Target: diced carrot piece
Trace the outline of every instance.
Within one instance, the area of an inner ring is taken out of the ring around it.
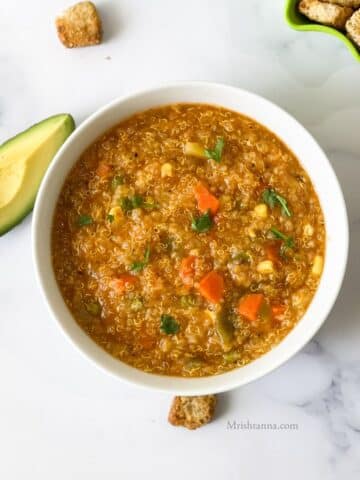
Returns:
[[[278,263],[280,260],[280,243],[278,242],[273,242],[266,244],[264,248],[267,259],[272,261],[274,263]]]
[[[155,347],[156,341],[152,337],[146,334],[143,334],[138,340],[139,345],[140,345],[143,350],[150,350]]]
[[[274,318],[277,318],[281,316],[285,313],[286,309],[286,305],[282,304],[275,304],[277,305],[272,305],[271,308],[272,314]]]
[[[202,279],[199,284],[199,290],[202,295],[208,300],[213,303],[219,303],[223,299],[224,293],[224,282],[223,278],[220,274],[215,271],[212,271],[205,275]]]
[[[100,163],[97,168],[96,170],[96,174],[100,177],[106,177],[110,174],[111,170],[111,166],[105,163]]]
[[[195,272],[195,263],[196,257],[192,255],[189,256],[184,258],[183,258],[181,262],[180,269],[180,276],[184,284],[189,286],[193,284],[193,279]]]
[[[199,182],[195,187],[195,196],[198,206],[199,211],[202,213],[207,212],[209,209],[214,216],[219,208],[219,200],[215,196],[211,194],[203,184]]]
[[[247,319],[251,321],[256,321],[259,312],[262,305],[264,301],[264,295],[260,293],[249,294],[241,298],[238,307],[238,313],[243,316]]]
[[[128,286],[133,285],[137,282],[137,278],[130,274],[126,274],[126,273],[120,275],[116,278],[111,281],[111,286],[116,292],[120,294],[124,293],[124,292]]]

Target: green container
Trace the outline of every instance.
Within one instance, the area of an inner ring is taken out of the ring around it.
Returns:
[[[313,22],[298,12],[297,5],[299,2],[299,0],[286,0],[285,7],[285,17],[287,22],[293,29],[301,31],[315,31],[329,34],[334,36],[341,40],[347,47],[357,61],[360,61],[360,50],[349,40],[345,34],[338,30],[334,28],[316,23]]]

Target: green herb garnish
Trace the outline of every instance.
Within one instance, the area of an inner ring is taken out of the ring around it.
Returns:
[[[170,315],[166,314],[162,314],[160,318],[160,331],[168,335],[175,334],[180,330],[180,326],[176,320]]]
[[[134,207],[133,206],[132,200],[128,197],[122,197],[119,201],[120,206],[122,209],[124,213],[130,212]]]
[[[143,261],[137,261],[133,263],[130,267],[130,270],[133,272],[138,273],[142,271],[149,262],[150,258],[150,246],[147,246],[145,250],[144,257]]]
[[[142,196],[138,195],[134,195],[131,199],[132,205],[134,209],[143,207],[144,201],[144,200]]]
[[[283,241],[286,248],[294,248],[295,244],[293,237],[288,236],[283,233],[277,229],[273,227],[270,230],[270,231],[274,236],[274,237]]]
[[[125,184],[124,183],[124,178],[123,176],[118,174],[119,175],[115,175],[111,181],[111,187],[114,191],[117,187],[117,186]]]
[[[215,162],[220,163],[221,162],[222,154],[225,143],[224,138],[220,136],[217,140],[216,144],[214,149],[204,149],[206,157],[210,159],[213,159]]]
[[[79,226],[84,226],[89,225],[93,223],[93,220],[91,216],[89,215],[80,215],[77,220],[78,227]]]
[[[122,209],[124,213],[128,213],[134,209],[139,208],[141,207],[143,203],[143,199],[142,197],[138,195],[134,195],[133,197],[122,197],[119,202]]]
[[[114,215],[110,214],[107,215],[107,219],[111,224],[114,220]]]
[[[213,225],[213,221],[210,213],[210,209],[207,212],[200,216],[196,217],[193,218],[191,224],[191,229],[199,233],[203,233],[209,231]]]
[[[158,206],[160,205],[155,202],[149,202],[145,201],[143,197],[139,195],[135,195],[132,197],[122,197],[119,202],[121,207],[125,214],[126,213],[131,211],[134,209],[139,208],[143,208],[146,210],[150,210],[160,207]]]
[[[273,189],[270,188],[263,191],[262,195],[262,199],[270,208],[274,208],[278,203],[280,205],[282,213],[285,216],[291,217],[293,215],[292,214],[288,206],[287,200],[279,194]]]

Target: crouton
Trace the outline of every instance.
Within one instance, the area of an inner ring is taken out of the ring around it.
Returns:
[[[355,8],[355,9],[360,7],[360,0],[321,0],[324,2],[335,4],[346,7]]]
[[[335,4],[327,3],[317,0],[301,0],[299,4],[299,11],[310,19],[316,22],[343,30],[345,27],[346,21],[349,19],[353,12],[352,8],[340,6]]]
[[[209,423],[213,417],[217,400],[215,395],[208,395],[204,396],[195,396],[191,397],[181,396],[176,396],[173,400],[168,419],[171,424],[175,426],[183,426],[189,429],[195,429]]]
[[[351,17],[347,22],[346,25],[346,30],[349,37],[359,48],[360,46],[360,10],[357,10]]]
[[[88,1],[84,1],[76,4],[67,9],[63,14],[56,19],[56,26],[59,38],[65,47],[69,48],[89,46],[101,43],[102,34],[101,19],[94,4]]]

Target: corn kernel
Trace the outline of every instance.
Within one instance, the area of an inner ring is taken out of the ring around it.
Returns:
[[[274,272],[274,268],[273,263],[271,260],[264,260],[257,265],[257,271],[262,274],[270,274]]]
[[[303,232],[305,236],[310,237],[313,235],[314,231],[314,229],[312,225],[308,224],[307,223],[304,227],[304,228]]]
[[[161,176],[162,178],[167,177],[171,177],[173,173],[173,169],[171,164],[169,163],[164,163],[161,167]]]
[[[268,208],[266,204],[265,204],[262,203],[255,206],[254,211],[255,215],[260,218],[266,218],[268,214]]]
[[[196,157],[201,158],[206,158],[205,151],[203,147],[198,143],[194,142],[186,142],[184,146],[184,154],[187,155]]]
[[[114,223],[118,223],[123,217],[123,213],[121,207],[117,206],[113,207],[112,207],[109,212],[109,216],[113,217],[113,221]]]
[[[311,273],[316,276],[320,276],[322,272],[323,268],[323,257],[319,255],[315,256],[312,268]]]
[[[253,227],[249,227],[247,230],[247,233],[249,237],[253,239],[256,238],[256,233]]]

